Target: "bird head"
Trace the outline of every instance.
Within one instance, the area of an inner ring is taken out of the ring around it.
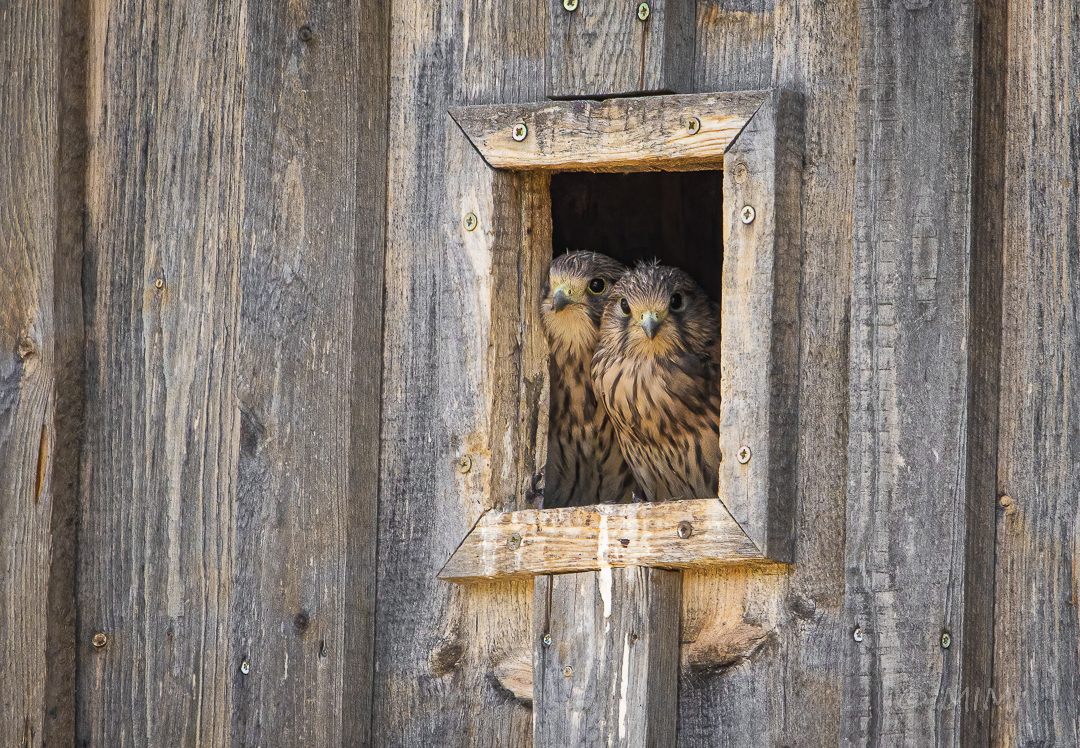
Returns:
[[[625,266],[605,255],[587,251],[576,251],[561,255],[552,262],[541,306],[541,318],[553,352],[567,351],[590,358],[596,345],[599,325],[608,299],[614,286],[626,271]]]
[[[716,338],[718,319],[715,305],[696,282],[682,270],[654,262],[641,264],[624,275],[612,290],[601,327],[606,340],[609,335],[626,354],[662,356],[695,349],[700,342]]]

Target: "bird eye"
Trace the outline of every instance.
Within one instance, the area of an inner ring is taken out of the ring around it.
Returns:
[[[631,312],[630,307],[626,298],[620,299],[620,307],[622,312],[625,316],[629,316]]]
[[[669,309],[672,311],[678,311],[682,308],[683,302],[683,296],[677,292],[672,294],[670,298],[669,305]]]
[[[590,292],[594,294],[601,294],[605,290],[606,284],[602,278],[595,278],[590,281],[588,288]]]

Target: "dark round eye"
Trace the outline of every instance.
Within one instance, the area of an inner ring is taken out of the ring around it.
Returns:
[[[630,307],[626,298],[620,299],[620,306],[621,310],[624,315],[629,316],[631,312]]]
[[[606,284],[603,278],[595,278],[590,281],[588,288],[590,292],[594,294],[601,294],[605,290]]]
[[[669,305],[669,309],[673,311],[678,311],[682,308],[683,302],[683,296],[677,292],[672,294],[670,298]]]

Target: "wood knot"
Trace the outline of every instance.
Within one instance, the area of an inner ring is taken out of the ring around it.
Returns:
[[[296,631],[297,635],[303,635],[310,625],[310,619],[308,615],[305,611],[300,611],[293,617],[293,624]]]
[[[17,349],[18,355],[25,360],[29,359],[35,356],[37,352],[37,348],[33,339],[27,335],[20,339]]]

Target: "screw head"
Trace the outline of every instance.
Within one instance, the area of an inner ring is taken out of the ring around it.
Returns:
[[[471,232],[478,226],[478,218],[474,213],[470,212],[465,215],[463,222],[465,230]]]
[[[737,455],[737,459],[740,464],[747,464],[750,460],[752,455],[751,451],[749,447],[744,445],[739,448]]]
[[[861,629],[857,627],[854,630],[852,635],[855,642],[859,642],[861,643],[864,639],[864,635]]]
[[[642,21],[646,21],[650,14],[650,9],[648,3],[643,2],[638,5],[637,10],[637,17]]]
[[[515,141],[522,142],[527,136],[528,132],[526,124],[522,121],[518,121],[513,127],[512,136]]]
[[[240,666],[240,672],[246,675],[250,673],[251,667],[250,663],[244,659]]]
[[[680,539],[689,539],[693,533],[693,525],[688,521],[679,521],[677,528],[677,533]]]
[[[298,37],[301,41],[306,42],[311,40],[313,36],[312,30],[310,26],[304,25],[298,31]]]
[[[522,536],[517,532],[511,534],[508,538],[506,543],[507,547],[511,550],[517,550],[521,546],[522,540]]]
[[[944,649],[948,649],[951,644],[951,637],[949,632],[943,632],[941,636],[941,647]]]
[[[699,132],[701,128],[701,123],[699,118],[696,117],[692,117],[687,120],[686,126],[687,130],[690,134],[695,134]]]
[[[563,675],[566,677],[571,677],[573,673],[573,668],[568,665],[563,668]]]
[[[94,647],[99,649],[104,647],[107,643],[107,636],[103,632],[99,632],[94,634],[92,641]]]
[[[571,12],[575,11],[579,5],[578,0],[563,0],[562,4],[565,10]]]
[[[749,224],[753,222],[756,216],[756,211],[751,205],[745,205],[740,213],[741,219],[744,224]]]
[[[542,644],[546,647],[552,645],[552,638],[550,633],[545,633],[542,639]]]
[[[470,472],[472,468],[472,459],[468,454],[464,454],[457,462],[457,471],[462,474],[466,474]]]
[[[158,289],[162,289],[164,285],[164,281],[163,278],[159,278],[155,280],[155,287]]]

